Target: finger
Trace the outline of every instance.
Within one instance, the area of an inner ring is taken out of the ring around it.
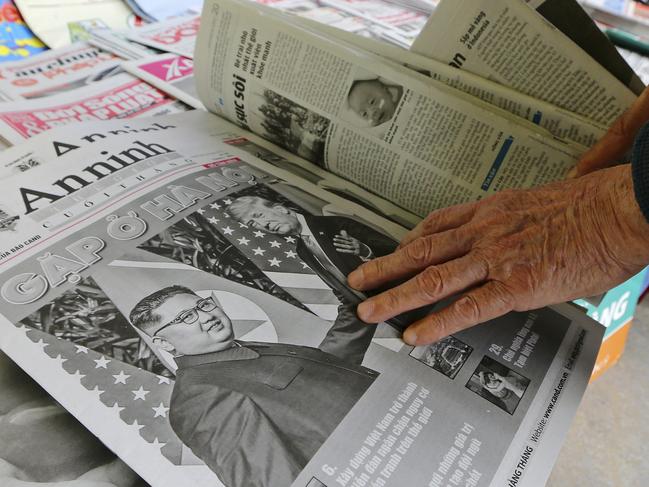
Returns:
[[[380,294],[372,297],[361,303],[356,310],[360,319],[368,323],[374,323],[384,321],[404,312],[430,304],[455,294],[484,281],[488,276],[488,268],[473,256],[468,255],[437,266],[430,266],[406,282]]]
[[[348,277],[348,282],[351,287],[360,290],[372,289],[395,280],[411,277],[419,271],[432,265],[436,265],[461,256],[469,252],[476,236],[467,233],[451,230],[446,232],[420,238],[388,255],[376,258],[364,264],[352,272]]]
[[[337,249],[342,249],[353,250],[357,248],[356,246],[352,245],[344,244],[334,243],[334,247]]]
[[[340,253],[344,253],[355,254],[358,252],[356,250],[350,249],[336,248],[336,251]]]
[[[496,281],[490,281],[469,292],[442,310],[433,313],[411,325],[404,333],[403,338],[406,343],[413,345],[422,345],[435,342],[449,335],[483,322],[493,319],[505,314],[513,309],[513,296],[502,284]]]
[[[638,131],[649,119],[649,90],[645,89],[635,102],[621,115],[615,120],[605,135],[588,151],[582,156],[577,166],[577,175],[580,176],[611,165],[616,162],[621,162],[627,152],[630,148]]]
[[[340,234],[338,235],[344,238],[349,238],[349,236],[347,232],[345,231],[347,230],[341,230]]]
[[[468,222],[475,214],[476,202],[470,202],[434,211],[430,214],[412,230],[403,237],[398,248],[404,247],[413,241],[423,236],[429,235],[442,232],[456,228]]]
[[[340,244],[351,245],[354,243],[353,240],[348,239],[334,238],[333,240],[334,244]]]

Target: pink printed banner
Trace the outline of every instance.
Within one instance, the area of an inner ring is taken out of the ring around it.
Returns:
[[[189,38],[196,38],[200,25],[200,17],[196,17],[188,21],[171,27],[165,30],[156,33],[150,37],[151,40],[158,43],[166,45],[175,45],[180,43]]]
[[[193,76],[193,60],[179,56],[174,56],[176,57],[166,59],[158,60],[148,63],[139,64],[139,68],[161,80],[168,82],[172,82],[181,79]]]
[[[0,109],[0,125],[2,136],[12,143],[28,138],[55,127],[77,122],[114,119],[115,118],[130,118],[138,116],[154,116],[179,111],[178,102],[156,88],[145,82],[125,74],[97,83],[84,90],[80,90],[55,99],[32,100],[25,102],[5,103]]]

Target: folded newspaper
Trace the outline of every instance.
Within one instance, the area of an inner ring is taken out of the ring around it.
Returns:
[[[399,339],[406,325],[432,309],[417,310],[369,327],[358,320],[354,308],[366,296],[346,286],[346,275],[363,261],[392,252],[402,234],[432,209],[483,197],[501,189],[535,185],[562,178],[611,121],[636,98],[631,89],[521,1],[441,1],[419,38],[439,35],[439,50],[411,52],[268,7],[237,0],[206,0],[197,37],[198,20],[176,19],[143,30],[140,36],[161,39],[177,31],[170,54],[131,59],[123,68],[144,80],[141,94],[130,75],[119,74],[72,92],[40,98],[15,120],[39,121],[38,130],[24,134],[8,123],[2,135],[18,144],[0,153],[4,189],[0,196],[0,348],[151,486],[302,487],[425,486],[543,486],[589,379],[604,329],[570,304],[510,314],[426,346],[411,348]],[[535,60],[497,48],[502,36],[528,35],[537,47],[556,54],[544,67],[546,84],[519,82]],[[198,109],[169,115],[170,99],[154,95],[154,87]],[[101,38],[130,53],[132,34]],[[461,43],[468,51],[452,70],[445,52],[457,52]],[[27,105],[3,104],[0,117]],[[178,54],[195,46],[192,60]],[[572,83],[557,93],[562,77]],[[124,471],[126,487],[137,482]],[[515,63],[516,77],[502,66]]]

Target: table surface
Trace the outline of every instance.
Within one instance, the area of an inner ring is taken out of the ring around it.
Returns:
[[[625,353],[617,364],[607,371],[589,386],[568,433],[563,447],[546,487],[645,487],[649,485],[649,396],[649,380],[646,375],[649,368],[649,298],[638,309],[628,337]]]

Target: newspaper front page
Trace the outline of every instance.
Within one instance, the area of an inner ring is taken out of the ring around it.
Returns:
[[[56,96],[12,102],[0,103],[0,136],[12,144],[17,144],[35,135],[57,126],[95,120],[105,120],[114,118],[148,117],[186,111],[188,107],[145,82],[126,73],[122,73],[107,79],[93,83],[85,87]]]
[[[555,139],[544,129],[416,72],[405,72],[402,66],[305,30],[269,9],[262,12],[253,4],[223,0],[206,2],[196,51],[195,72],[199,96],[206,108],[314,163],[375,193],[415,214],[423,216],[433,209],[482,197],[503,188],[535,185],[562,177],[575,163],[583,149]]]
[[[251,155],[276,167],[286,170],[295,176],[321,188],[331,194],[355,203],[405,228],[413,228],[420,221],[419,217],[376,195],[365,190],[354,184],[302,159],[287,151],[219,117],[210,116],[210,135],[221,143],[227,144],[234,155],[243,157]],[[45,163],[49,160],[48,153],[42,152],[43,146],[38,144],[12,146],[3,155],[4,165],[0,167],[0,178],[28,170]],[[93,122],[84,122],[88,130],[92,130]]]
[[[112,75],[119,71],[120,60],[110,53],[84,43],[75,43],[64,48],[50,50],[24,60],[0,64],[0,97],[9,100],[27,99],[44,97],[79,88]]]
[[[447,0],[440,3],[412,47],[415,52],[498,82],[517,90],[583,116],[608,127],[636,98],[633,92],[575,44],[560,31],[520,0],[505,0],[497,2],[485,0]]]
[[[126,35],[128,39],[139,43],[162,51],[175,53],[188,58],[193,58],[196,38],[200,24],[200,16],[188,16],[172,19],[167,21],[155,23],[135,29],[129,30]]]
[[[240,158],[214,136],[220,122],[207,112],[196,111],[153,119],[97,122],[59,128],[0,155],[3,166],[19,152],[41,154],[46,162],[9,178],[0,197],[3,230],[0,234],[0,347],[153,487],[208,486],[322,487],[364,485],[445,485],[459,482],[473,486],[542,485],[587,383],[604,329],[571,305],[509,315],[425,347],[409,348],[398,338],[409,316],[372,326],[359,323],[353,310],[361,297],[345,285],[345,275],[363,260],[392,250],[403,229],[251,155]],[[354,253],[343,253],[335,242],[343,238],[354,244]]]

